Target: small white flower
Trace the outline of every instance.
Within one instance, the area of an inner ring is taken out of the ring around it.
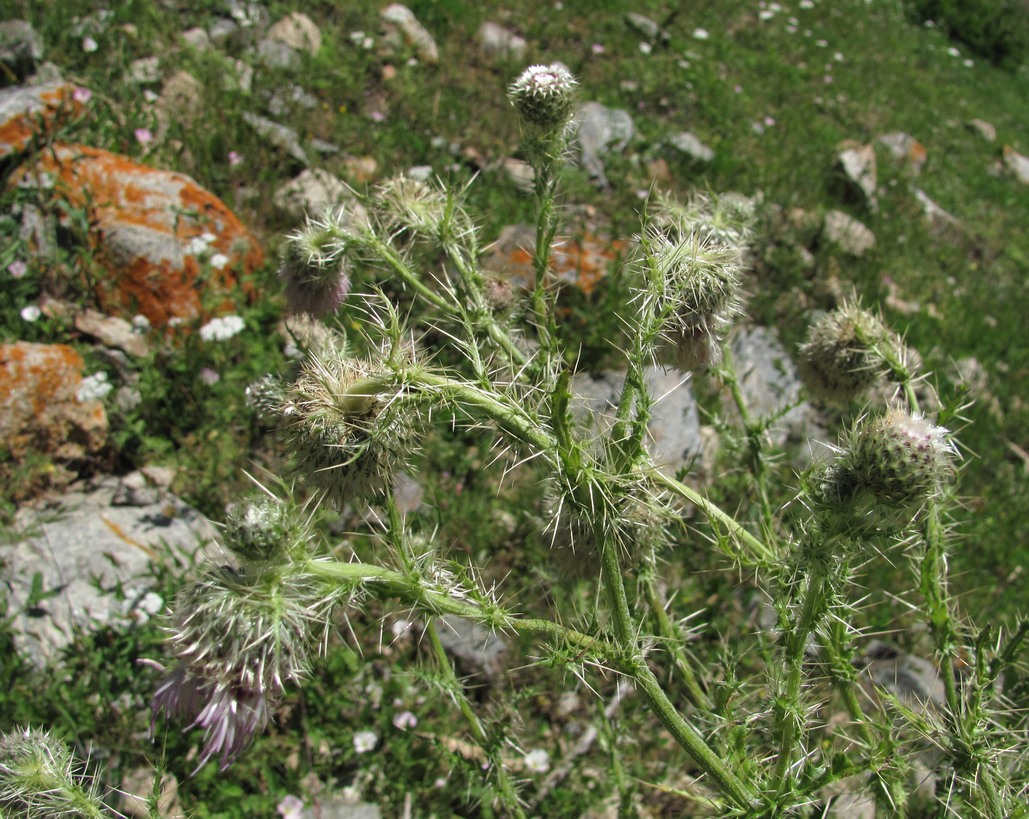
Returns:
[[[702,28],[696,28],[693,33],[693,37],[698,40],[706,40],[710,37],[709,33],[706,29]]]
[[[639,48],[640,52],[645,55],[649,55],[652,51],[652,45],[647,42],[639,42]]]
[[[947,50],[947,54],[955,58],[960,56],[960,50],[955,47],[949,47]]]
[[[92,36],[87,36],[83,38],[81,45],[83,51],[87,53],[93,53],[97,51],[99,46],[96,40]]]
[[[539,774],[546,773],[550,767],[549,753],[543,749],[535,749],[525,754],[523,758],[524,765],[528,771]]]
[[[972,68],[974,65],[974,61],[971,59],[966,59],[963,61],[963,65],[968,68]]]
[[[359,754],[363,754],[374,750],[378,743],[378,737],[373,731],[361,731],[354,734],[352,739],[355,752]]]
[[[7,269],[12,278],[19,279],[25,276],[27,272],[27,264],[22,260],[15,260],[8,265]]]
[[[81,403],[93,400],[98,400],[104,397],[113,389],[113,385],[108,382],[108,377],[106,372],[101,371],[92,375],[88,376],[82,380],[77,391],[76,396],[77,400]]]
[[[196,256],[204,254],[208,248],[208,241],[202,236],[196,236],[190,240],[186,248],[186,253]]]
[[[814,8],[814,4],[813,0],[800,0],[799,4],[799,8],[804,9],[810,9]]]
[[[21,318],[26,321],[31,323],[37,321],[42,315],[41,309],[36,305],[28,305],[20,311]]]
[[[304,803],[301,799],[291,794],[284,797],[276,807],[278,814],[284,819],[300,819],[304,807]]]
[[[202,234],[198,237],[209,244],[214,242],[217,240],[217,236],[210,232],[206,232]]]
[[[199,335],[203,341],[222,341],[230,339],[242,331],[245,326],[244,320],[236,314],[213,318],[199,329]]]
[[[144,333],[151,328],[151,324],[149,320],[145,315],[139,314],[132,317],[131,323],[135,332]]]
[[[765,21],[772,19],[775,15],[775,12],[769,9],[761,10],[758,15],[760,20]]]
[[[221,253],[216,253],[211,257],[210,262],[213,269],[220,270],[227,266],[229,262],[229,257]]]

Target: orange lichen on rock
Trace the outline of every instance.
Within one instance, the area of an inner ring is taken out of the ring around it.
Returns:
[[[0,160],[25,150],[35,135],[50,133],[61,120],[80,113],[84,105],[73,98],[76,86],[66,83],[52,83],[33,87],[21,86],[0,90]]]
[[[57,144],[16,173],[13,184],[43,188],[52,182],[52,195],[88,212],[91,229],[90,239],[99,260],[112,274],[109,280],[98,282],[98,297],[105,312],[130,317],[141,312],[155,326],[165,326],[171,319],[196,320],[224,310],[232,303],[228,296],[239,286],[236,273],[250,274],[264,262],[260,244],[223,202],[184,174],[154,169],[109,152],[82,145]]]
[[[16,460],[33,451],[65,461],[80,461],[101,451],[106,444],[108,423],[103,404],[98,400],[79,400],[78,394],[82,383],[83,358],[69,346],[19,342],[0,346],[0,445]]]

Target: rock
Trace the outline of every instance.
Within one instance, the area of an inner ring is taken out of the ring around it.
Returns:
[[[1029,184],[1029,157],[1022,155],[1016,151],[1008,144],[1003,147],[1003,156],[1004,162],[1007,167],[1020,182],[1024,184]]]
[[[297,85],[292,85],[280,92],[275,92],[269,100],[267,107],[269,112],[274,116],[288,115],[295,105],[309,110],[318,106],[318,98],[308,93],[301,87]]]
[[[615,262],[625,254],[627,246],[624,240],[614,240],[594,232],[586,225],[577,235],[556,238],[551,250],[550,267],[558,281],[574,285],[588,296],[610,270]],[[484,263],[485,268],[524,289],[531,289],[535,276],[532,251],[535,241],[535,227],[525,224],[505,226]]]
[[[838,210],[833,210],[826,213],[823,225],[822,234],[824,238],[840,247],[844,252],[859,258],[876,245],[875,235],[861,222]]]
[[[903,163],[916,175],[920,173],[927,160],[927,152],[924,145],[906,133],[898,132],[884,135],[878,138],[878,142],[887,148],[893,158]]]
[[[312,55],[316,54],[321,48],[322,40],[320,29],[309,17],[301,12],[293,12],[275,23],[268,31],[266,35],[266,41],[280,42],[299,52],[306,52]]]
[[[715,154],[713,149],[703,143],[700,139],[690,132],[681,132],[668,138],[667,142],[682,153],[698,161],[710,161],[714,158]]]
[[[202,28],[194,27],[183,32],[180,36],[180,40],[185,47],[193,49],[199,52],[210,50],[213,46],[212,40],[207,31]]]
[[[478,30],[477,37],[480,47],[485,55],[498,61],[523,61],[527,50],[527,43],[525,39],[495,23],[487,21]]]
[[[0,90],[0,160],[23,151],[35,135],[49,135],[54,128],[71,116],[81,113],[83,105],[74,98],[75,86],[67,82],[29,87],[17,86]]]
[[[918,188],[913,188],[912,191],[922,208],[923,213],[932,227],[940,229],[961,224],[958,219],[946,211],[936,203],[922,190]]]
[[[353,192],[333,174],[323,169],[306,169],[298,176],[279,187],[273,197],[274,204],[298,220],[307,215],[317,217],[329,207],[354,199]]]
[[[268,68],[290,71],[297,71],[301,66],[301,58],[299,52],[284,42],[271,40],[263,40],[257,44],[256,56],[259,63]]]
[[[926,714],[935,708],[946,708],[946,698],[944,684],[939,672],[933,664],[926,660],[903,651],[896,647],[878,640],[871,640],[859,662],[864,667],[867,678],[899,699],[908,707],[921,714]]]
[[[252,90],[254,71],[253,67],[241,60],[229,60],[228,69],[222,77],[222,87],[226,90],[236,90],[248,93]],[[244,113],[244,117],[248,116]]]
[[[174,118],[186,127],[192,126],[203,112],[203,101],[204,91],[202,83],[190,73],[185,71],[178,71],[164,82],[157,104],[170,117]]]
[[[141,85],[153,84],[159,82],[161,78],[161,71],[160,58],[155,56],[134,60],[129,66],[126,77],[130,82]]]
[[[23,79],[32,73],[43,56],[43,46],[41,38],[29,22],[17,19],[0,21],[0,63],[18,79]]]
[[[305,165],[308,165],[308,158],[300,142],[298,134],[292,129],[261,116],[248,113],[243,113],[243,120],[252,127],[263,138],[271,144]]]
[[[634,134],[634,127],[632,119],[628,112],[618,109],[610,109],[596,102],[586,102],[576,115],[577,129],[577,138],[581,152],[581,163],[600,186],[606,186],[607,182],[601,155],[622,151],[628,145]]]
[[[317,807],[307,807],[299,814],[299,819],[381,819],[382,815],[381,810],[374,804],[363,802],[356,802],[346,796],[337,796],[319,800]]]
[[[148,618],[161,608],[152,589],[151,562],[159,560],[164,548],[193,555],[204,541],[214,538],[214,529],[201,514],[170,493],[162,493],[157,503],[136,506],[112,506],[120,481],[108,476],[82,491],[66,493],[54,506],[23,507],[15,516],[12,526],[14,542],[0,549],[5,562],[15,644],[39,667],[58,657],[61,650],[71,642],[76,627],[123,627]]]
[[[443,615],[438,622],[438,633],[445,650],[454,659],[458,674],[472,687],[492,684],[500,678],[504,670],[504,659],[507,652],[507,646],[501,638],[473,620],[454,615]]]
[[[645,380],[651,395],[660,399],[652,408],[648,431],[647,449],[661,470],[670,475],[700,459],[703,454],[702,438],[697,405],[690,388],[679,373],[658,367],[648,367],[645,373]],[[590,424],[592,433],[605,434],[612,424],[624,381],[624,373],[607,372],[598,374],[580,373],[574,376],[571,383],[572,411],[580,422]]]
[[[64,82],[62,71],[58,66],[51,62],[47,61],[40,64],[32,75],[27,78],[26,84],[30,86],[38,86],[45,85],[60,84]]]
[[[365,184],[369,183],[375,179],[378,171],[378,167],[377,162],[374,157],[368,156],[362,157],[349,157],[343,160],[343,173],[349,179],[359,184]]]
[[[146,766],[126,772],[123,777],[120,790],[124,795],[119,810],[129,819],[148,819],[153,815],[149,809],[148,800],[154,789],[155,779],[155,772],[152,767]],[[157,815],[163,819],[178,819],[185,816],[178,794],[178,780],[173,774],[165,770],[161,776],[157,809]]]
[[[654,20],[641,14],[630,12],[625,15],[626,23],[632,28],[652,42],[662,41],[663,42],[669,40],[669,34]]]
[[[971,130],[979,134],[982,138],[991,143],[995,141],[997,137],[996,129],[992,124],[981,119],[976,118],[971,120],[967,123],[967,127]]]
[[[386,29],[386,40],[399,45],[403,43],[413,48],[419,61],[429,64],[437,64],[439,60],[438,47],[433,37],[421,24],[407,7],[399,3],[393,3],[383,9],[380,15]]]
[[[811,440],[824,438],[827,434],[820,421],[817,413],[808,402],[798,403],[802,392],[802,383],[790,356],[780,342],[774,330],[761,326],[738,328],[731,337],[731,350],[740,388],[749,412],[756,418],[778,416],[775,422],[766,432],[773,446],[781,447],[789,443],[798,444],[796,466],[806,466],[810,451],[805,445]],[[729,412],[736,411],[733,404]]]
[[[117,317],[105,315],[97,311],[87,308],[75,316],[74,325],[79,332],[97,339],[106,346],[120,349],[137,358],[147,355],[149,348],[146,338],[137,332],[129,321]]]
[[[261,246],[223,202],[183,174],[149,168],[118,155],[87,146],[56,143],[13,174],[12,184],[34,188],[47,179],[54,184],[52,195],[70,207],[86,212],[91,229],[89,238],[98,259],[112,275],[97,282],[97,296],[105,313],[129,318],[142,313],[154,327],[165,326],[170,319],[191,320],[209,317],[218,292],[228,293],[238,287],[234,269],[246,276],[263,263]]]
[[[878,208],[877,195],[877,168],[874,148],[870,145],[862,145],[851,140],[847,140],[839,146],[836,165],[837,170],[849,190],[857,194],[861,202],[874,212]]]
[[[207,31],[211,42],[216,45],[223,45],[229,40],[236,36],[239,31],[239,26],[233,20],[226,18],[218,18],[212,22]]]
[[[535,172],[530,164],[522,160],[511,157],[507,157],[501,161],[500,166],[507,178],[520,190],[527,193],[531,193],[534,189]]]
[[[31,452],[44,454],[71,468],[98,456],[107,443],[108,422],[103,403],[79,395],[83,384],[84,361],[70,346],[19,342],[0,346],[0,447],[18,462]],[[58,476],[58,484],[72,475],[68,473]]]

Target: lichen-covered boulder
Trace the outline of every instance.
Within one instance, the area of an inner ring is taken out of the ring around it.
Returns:
[[[63,82],[32,86],[17,86],[0,90],[0,160],[25,151],[34,135],[50,133],[62,120],[82,111],[84,105],[75,98],[76,86]]]
[[[95,392],[83,378],[84,362],[80,355],[68,345],[19,342],[0,346],[0,446],[16,461],[33,451],[66,463],[82,462],[99,454],[106,444],[108,423],[103,404],[94,397]]]
[[[105,150],[74,144],[56,144],[14,173],[11,184],[45,190],[47,194],[86,211],[97,259],[109,270],[109,277],[97,283],[97,295],[105,312],[129,318],[141,313],[157,328],[173,320],[199,320],[230,306],[229,296],[239,285],[240,277],[254,271],[264,262],[260,244],[221,200],[184,174],[151,168]]]

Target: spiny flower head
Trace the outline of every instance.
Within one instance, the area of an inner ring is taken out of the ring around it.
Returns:
[[[109,815],[102,804],[95,778],[84,775],[82,765],[74,757],[67,745],[47,730],[29,728],[15,728],[0,736],[0,815],[13,819],[17,817],[59,819],[63,817],[101,817]]]
[[[529,66],[509,87],[509,97],[523,118],[530,124],[546,129],[562,128],[570,121],[575,109],[577,82],[567,68],[559,63],[554,63],[548,66],[540,65]]]
[[[814,323],[810,328],[807,339],[798,349],[798,370],[812,395],[824,401],[835,403],[847,403],[861,396],[879,380],[886,370],[886,356],[905,361],[907,356],[903,343],[876,315],[859,307],[856,303],[846,302]]]
[[[278,272],[283,281],[288,302],[294,312],[320,316],[334,313],[350,291],[349,264],[347,251],[352,244],[359,243],[364,216],[348,205],[329,209],[321,218],[307,220],[304,226],[288,236]]]
[[[176,600],[169,633],[170,650],[179,663],[158,688],[153,698],[153,714],[194,720],[190,727],[203,727],[206,740],[198,768],[220,753],[223,770],[245,750],[255,733],[266,727],[271,709],[288,683],[298,681],[308,670],[310,648],[316,643],[314,631],[317,625],[324,627],[318,590],[302,578],[269,571],[249,571],[223,567],[210,571],[184,588]]]
[[[835,516],[843,526],[854,525],[858,532],[871,528],[888,532],[908,525],[925,502],[938,495],[945,482],[953,476],[956,450],[947,430],[918,415],[893,407],[880,417],[862,419],[846,437],[836,460],[825,470],[816,493],[823,511]]]
[[[394,473],[404,465],[416,447],[413,406],[407,401],[391,369],[382,363],[341,356],[313,355],[305,362],[298,378],[287,391],[279,410],[284,438],[296,461],[298,470],[308,482],[326,491],[330,500],[340,505],[350,500],[375,496],[391,487]]]
[[[666,362],[685,372],[716,365],[720,359],[720,342],[740,310],[740,251],[738,247],[720,242],[695,230],[684,235],[651,226],[640,243],[645,263],[652,273],[644,298],[654,298],[656,314],[663,317],[661,355]]]
[[[303,531],[291,507],[285,502],[272,496],[262,494],[229,506],[224,535],[225,546],[244,561],[272,561],[288,554],[303,542]]]
[[[374,199],[383,222],[390,233],[410,232],[417,235],[435,237],[439,235],[448,211],[448,196],[445,191],[427,182],[407,176],[400,175],[382,183],[375,192]]]

